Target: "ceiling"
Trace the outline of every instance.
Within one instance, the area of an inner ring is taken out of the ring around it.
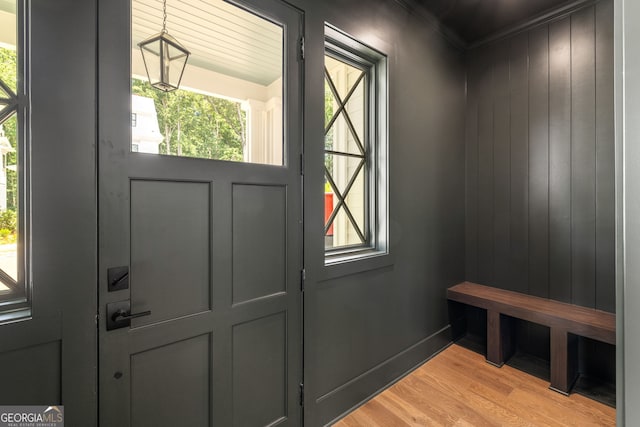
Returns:
[[[3,11],[15,14],[16,12],[16,0],[0,0],[0,10]]]
[[[455,34],[467,45],[471,45],[538,16],[557,8],[576,3],[576,0],[416,0],[438,19],[441,23]]]

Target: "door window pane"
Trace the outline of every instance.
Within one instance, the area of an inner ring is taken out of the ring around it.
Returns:
[[[167,1],[167,31],[191,52],[178,90],[167,92],[158,91],[148,83],[144,64],[138,44],[161,30],[163,21],[162,2],[155,0],[132,0],[132,112],[137,118],[132,128],[132,150],[136,152],[277,165],[284,165],[283,136],[283,28],[246,10],[220,0]]]
[[[369,211],[367,202],[368,180],[369,173],[366,166],[368,159],[367,153],[369,142],[366,136],[366,126],[369,110],[365,102],[365,88],[367,84],[367,69],[358,68],[328,53],[325,57],[325,249],[330,249],[369,245],[367,222]]]

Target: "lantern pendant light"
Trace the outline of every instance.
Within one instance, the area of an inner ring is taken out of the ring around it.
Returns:
[[[166,0],[163,0],[163,24],[161,32],[150,37],[138,44],[141,50],[143,59],[150,84],[157,89],[165,92],[169,92],[178,89],[190,52],[168,33],[166,29],[167,14],[166,9]]]

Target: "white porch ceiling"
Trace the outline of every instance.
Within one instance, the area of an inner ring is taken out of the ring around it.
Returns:
[[[16,0],[0,0],[0,47],[10,49],[15,49],[16,41]]]
[[[266,86],[281,77],[282,69],[283,31],[282,27],[221,0],[167,0],[167,30],[173,36],[186,48],[191,52],[187,67],[191,64],[212,71]],[[132,0],[132,43],[138,52],[137,44],[152,35],[159,33],[162,27],[162,0]]]
[[[0,0],[0,11],[3,11],[11,13],[15,15],[16,11],[16,0]]]

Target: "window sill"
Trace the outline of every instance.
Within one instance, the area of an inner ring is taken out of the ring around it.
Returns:
[[[4,324],[16,322],[30,319],[32,315],[32,311],[30,307],[26,308],[18,309],[12,311],[0,312],[0,324]]]
[[[377,251],[371,250],[371,251],[342,254],[330,255],[325,258],[325,264],[320,273],[319,281],[324,281],[350,275],[378,269],[394,265],[394,257],[388,252]]]

